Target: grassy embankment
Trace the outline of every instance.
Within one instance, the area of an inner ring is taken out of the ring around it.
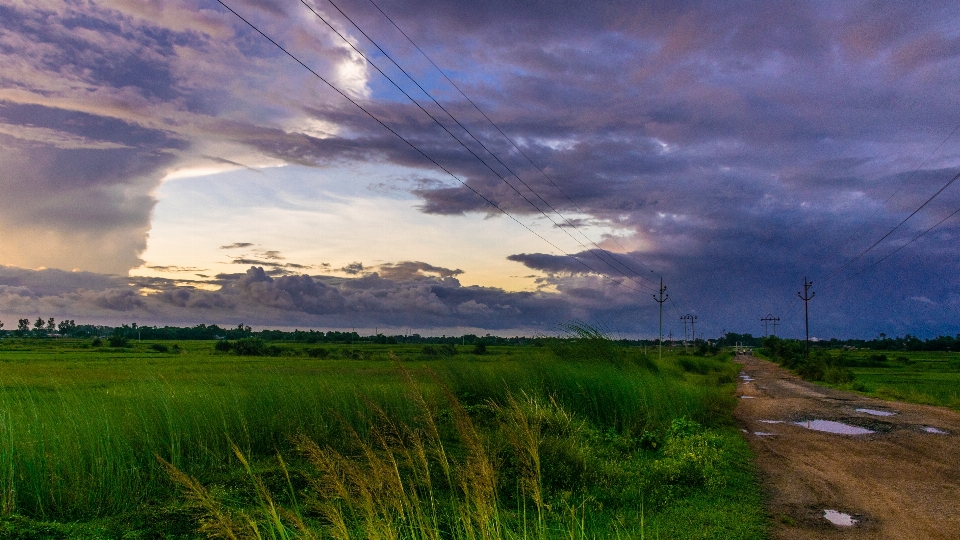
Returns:
[[[805,378],[833,387],[861,393],[875,398],[949,407],[960,412],[960,352],[939,352],[813,349],[810,362],[802,360],[802,342],[792,343],[781,340],[781,350],[759,349],[758,353],[791,368]]]
[[[738,367],[726,358],[665,357],[661,364],[605,341],[557,342],[547,347],[490,348],[484,356],[393,345],[331,346],[322,360],[314,346],[284,345],[281,357],[245,357],[214,351],[213,342],[183,342],[163,353],[144,343],[121,349],[93,348],[80,341],[3,340],[0,351],[0,538],[199,538],[206,534],[229,538],[763,538],[765,520],[746,445],[732,426],[733,384]]]

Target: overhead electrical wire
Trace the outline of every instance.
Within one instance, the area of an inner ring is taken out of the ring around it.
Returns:
[[[925,157],[919,164],[898,186],[883,202],[881,206],[886,206],[909,182],[923,167],[946,143],[960,128],[960,124],[958,124],[941,142],[938,146]],[[853,233],[840,243],[841,246],[848,244],[854,237],[856,237],[866,224],[864,220]],[[830,274],[828,278],[832,277],[835,274]]]
[[[896,249],[864,268],[834,285],[837,286],[858,276],[873,268],[913,243],[954,216],[960,213],[960,208],[957,209],[930,227],[918,234],[913,238]],[[956,177],[960,177],[959,173]]]
[[[860,252],[859,254],[837,269],[820,282],[827,281],[847,267],[861,258],[872,250],[896,231],[910,219],[919,212],[956,181],[960,176],[960,172],[947,182],[936,192],[894,227],[867,248]]]
[[[422,92],[426,96],[503,167],[548,208],[595,246],[596,249],[586,246],[527,197],[454,134],[438,119],[421,105],[391,77],[388,75],[326,19],[304,0],[299,1],[356,52],[424,113],[428,116],[452,138],[531,206],[589,253],[627,279],[641,287],[651,287],[634,279],[609,261],[617,263],[628,271],[641,276],[618,260],[579,230],[575,224],[561,214],[530,186],[438,101],[406,70],[332,0],[327,1],[345,18]],[[596,252],[606,254],[606,259]]]
[[[492,126],[521,155],[572,204],[582,213],[587,213],[538,165],[534,162],[532,158],[489,117],[432,59],[388,14],[384,12],[374,0],[368,0],[407,40],[466,101]],[[662,277],[636,257],[611,234],[610,239],[620,247],[625,253],[642,267],[657,276]],[[652,284],[656,282],[637,273],[638,277],[648,279]],[[331,0],[328,1],[336,7]]]
[[[959,208],[896,249],[865,267],[838,282],[832,282],[828,280],[841,272],[846,267],[860,259],[891,235],[938,196],[951,185],[960,178],[960,172],[947,182],[936,192],[910,214],[878,240],[855,257],[834,271],[821,281],[821,290],[834,289],[873,268],[921,238],[960,212]],[[796,303],[793,308],[786,314],[790,316],[800,309],[801,303]],[[936,149],[942,148],[944,142],[960,128],[959,124],[950,135]],[[932,154],[923,161],[928,160]],[[892,195],[887,200],[891,199]]]
[[[588,213],[569,195],[509,136],[471,99],[453,79],[447,75],[427,53],[379,6],[375,0],[368,0],[390,23],[434,68],[493,128],[555,188],[581,213]],[[646,270],[658,277],[664,277],[648,266],[617,240],[616,236],[611,233],[607,237],[623,250],[624,254]],[[639,278],[649,280],[653,285],[658,286],[657,282],[624,265]],[[364,32],[331,0],[327,0],[336,8],[362,32]],[[575,227],[577,231],[600,249],[602,248]],[[551,205],[551,209],[559,214]]]
[[[469,185],[452,172],[389,126],[355,100],[342,91],[261,30],[255,25],[233,9],[222,0],[216,1],[255,31],[312,74],[379,124],[445,173],[453,178],[496,209],[517,223],[552,247],[585,267],[593,273],[605,278],[626,288],[639,292],[639,290],[632,287],[593,268],[577,257],[566,252],[522,222],[488,198]]]
[[[481,109],[433,60],[374,0],[368,0],[390,23],[483,118],[522,156],[581,213],[586,213],[540,166]],[[628,267],[586,235],[544,199],[505,164],[462,124],[458,121],[436,100],[385,51],[371,38],[332,0],[326,0],[332,5],[392,62],[431,99],[502,165],[507,169],[555,213],[562,218],[582,236],[605,254],[639,278],[644,279],[658,287],[657,282]],[[654,275],[663,278],[619,242],[612,233],[607,236],[631,259]],[[679,311],[674,300],[671,300],[675,310]]]

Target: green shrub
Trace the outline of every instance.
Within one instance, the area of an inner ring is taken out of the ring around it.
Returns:
[[[218,339],[214,347],[216,351],[221,352],[228,352],[232,350],[233,346],[231,342],[225,338],[223,339]]]
[[[308,356],[312,358],[328,358],[330,355],[330,351],[327,349],[318,347],[316,348],[312,348],[307,351]]]
[[[169,351],[169,347],[163,344],[157,343],[155,343],[150,345],[150,349],[151,349],[158,352],[165,353]]]
[[[902,365],[912,365],[916,363],[915,361],[906,356],[899,356],[895,358],[895,362]],[[883,355],[878,355],[880,356],[884,356],[884,358],[887,358]]]
[[[242,338],[233,343],[233,351],[240,356],[265,356],[267,348],[266,344],[261,338],[248,337],[250,338]]]
[[[709,373],[712,371],[718,371],[723,368],[714,360],[705,358],[680,357],[677,361],[678,365],[685,371],[704,375]]]
[[[119,335],[115,335],[108,338],[108,341],[111,347],[120,348],[128,346],[128,338]]]
[[[845,384],[853,382],[854,378],[854,373],[847,368],[838,366],[827,366],[823,374],[823,380],[828,383],[839,384]]]
[[[721,441],[717,435],[707,432],[697,423],[684,417],[672,420],[670,431],[662,451],[662,457],[654,465],[652,478],[653,482],[688,488],[715,484],[721,476],[716,469],[722,458]]]
[[[486,344],[480,340],[474,347],[472,352],[476,355],[485,355],[487,352]]]

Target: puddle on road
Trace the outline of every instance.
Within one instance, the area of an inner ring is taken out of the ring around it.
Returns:
[[[858,520],[853,518],[851,515],[830,509],[825,509],[823,517],[835,525],[843,527],[850,527],[856,524]]]
[[[948,434],[948,432],[934,427],[930,427],[928,426],[923,428],[924,431],[928,433],[939,434]]]
[[[774,424],[778,424],[783,423],[783,421],[777,420],[758,420],[762,423]]]
[[[756,396],[743,395],[738,397],[740,397],[740,399],[754,399],[755,397]]]
[[[896,415],[898,413],[894,412],[865,408],[857,408],[856,411],[859,412],[864,413],[875,416],[879,416],[883,417]]]
[[[812,420],[793,422],[793,424],[813,430],[818,431],[844,435],[861,435],[874,433],[874,431],[864,428],[834,421],[824,420],[816,419],[818,420]]]
[[[752,433],[757,436],[774,436],[777,434],[769,432],[763,432],[757,431]]]

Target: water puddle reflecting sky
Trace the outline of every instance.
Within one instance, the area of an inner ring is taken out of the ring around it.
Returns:
[[[864,413],[875,416],[879,416],[883,417],[890,416],[897,414],[896,412],[887,411],[865,408],[857,408],[856,411]]]
[[[849,527],[855,525],[858,521],[848,514],[825,508],[823,517],[835,525],[845,527]]]
[[[836,434],[847,435],[861,435],[874,433],[874,431],[864,428],[834,421],[824,420],[816,419],[818,420],[812,420],[793,422],[793,424],[813,430],[818,431]]]
[[[928,433],[939,434],[948,434],[948,432],[932,427],[928,426],[923,428],[924,431]]]

